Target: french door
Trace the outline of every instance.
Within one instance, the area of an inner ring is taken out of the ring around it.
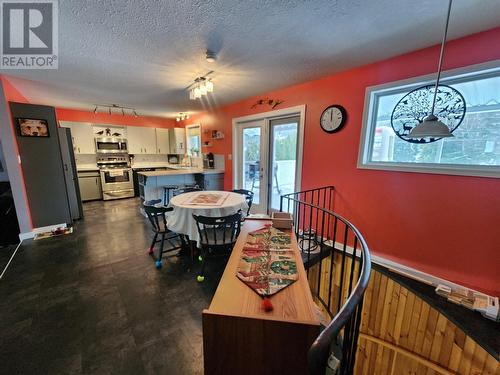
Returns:
[[[237,128],[237,154],[235,155],[237,159],[237,188],[245,189],[253,192],[254,194],[251,213],[267,213],[267,158],[268,154],[265,140],[268,138],[266,122],[264,119],[240,124]]]
[[[300,190],[300,175],[301,159],[300,141],[301,133],[300,116],[296,115],[266,118],[244,122],[238,122],[235,126],[235,182],[236,188],[241,188],[255,192],[251,212],[263,214],[279,210],[281,195]]]

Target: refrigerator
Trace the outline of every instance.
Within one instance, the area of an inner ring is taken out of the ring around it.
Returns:
[[[62,161],[69,207],[72,220],[75,220],[83,218],[83,212],[77,173],[76,162],[74,154],[74,150],[72,141],[71,130],[68,128],[58,128],[59,137]]]

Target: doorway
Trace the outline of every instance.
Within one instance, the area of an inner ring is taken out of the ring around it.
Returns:
[[[303,133],[305,106],[301,106],[233,119],[233,153],[234,187],[254,191],[254,198],[251,212],[258,214],[269,214],[274,211],[278,211],[280,207],[280,196],[300,190],[301,180]]]

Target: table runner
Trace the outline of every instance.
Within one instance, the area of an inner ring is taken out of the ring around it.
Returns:
[[[229,195],[228,193],[204,192],[199,192],[185,200],[183,204],[189,205],[210,206],[221,206],[225,201]]]
[[[296,260],[295,254],[291,247],[291,235],[274,228],[269,225],[255,231],[249,233],[244,244],[241,257],[238,266],[236,276],[262,297],[270,296],[285,288],[298,280]]]

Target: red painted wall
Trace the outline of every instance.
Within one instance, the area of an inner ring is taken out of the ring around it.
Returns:
[[[56,114],[59,121],[92,122],[90,123],[138,126],[161,128],[173,128],[177,124],[175,119],[147,116],[140,116],[136,117],[132,115],[112,114],[104,113],[100,112],[96,113],[86,111],[62,108],[56,108]]]
[[[232,188],[232,163],[227,157],[232,151],[231,122],[233,118],[270,110],[272,108],[261,106],[254,110],[250,108],[258,98],[269,98],[285,100],[278,108],[307,104],[306,112],[302,185],[304,189],[333,184],[336,188],[335,210],[350,219],[363,233],[373,253],[428,273],[496,295],[500,295],[499,257],[500,243],[500,179],[428,174],[364,170],[356,168],[360,138],[366,87],[435,72],[440,47],[435,46],[343,72],[317,80],[273,91],[235,103],[195,117],[190,123],[201,123],[204,130],[216,129],[225,132],[225,139],[211,141],[215,145],[202,151],[226,154],[225,188]],[[449,42],[447,46],[444,67],[450,69],[500,59],[500,27]],[[348,122],[342,131],[333,135],[326,134],[319,128],[319,117],[324,108],[333,103],[340,103],[348,110]]]
[[[1,78],[2,83],[4,88],[4,93],[5,97],[8,101],[24,103],[29,103],[29,101],[14,87],[6,77],[2,75]]]

